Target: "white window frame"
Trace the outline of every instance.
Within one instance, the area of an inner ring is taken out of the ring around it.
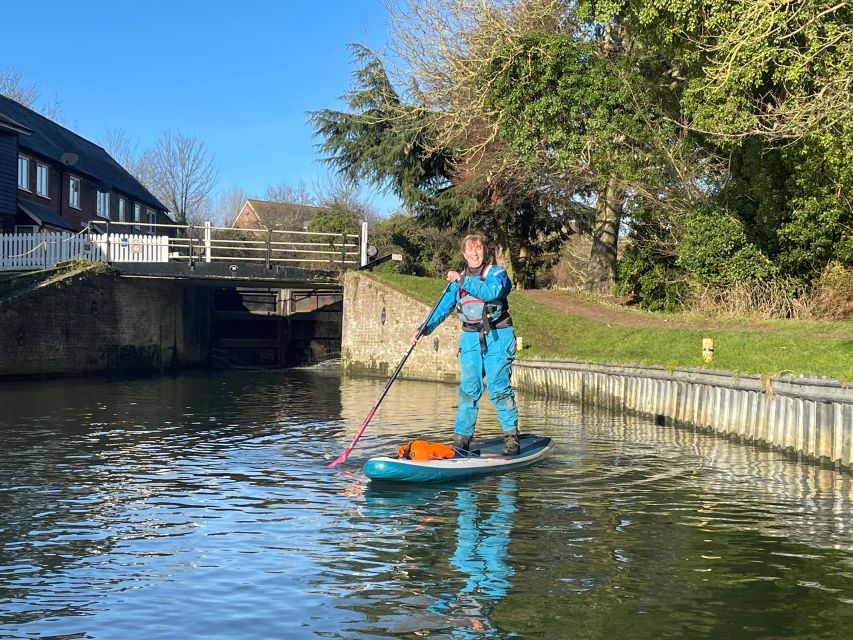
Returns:
[[[133,214],[134,230],[140,230],[141,228],[139,223],[141,223],[142,208],[139,203],[133,203]]]
[[[126,204],[127,202],[125,198],[118,196],[118,212],[117,210],[118,217],[118,221],[123,222],[127,222],[127,209]]]
[[[18,188],[29,192],[30,190],[29,184],[30,174],[30,167],[31,161],[29,157],[18,154],[18,175],[17,182]]]
[[[156,224],[156,213],[154,210],[146,208],[147,215],[147,219],[149,224],[148,233],[154,235],[152,234],[156,234],[156,227],[150,225]]]
[[[36,234],[38,231],[38,225],[15,225],[14,230],[14,234]]]
[[[68,205],[76,209],[80,209],[81,189],[81,178],[71,175],[69,179]]]
[[[49,168],[47,164],[36,162],[36,192],[40,197],[49,198]]]
[[[110,210],[110,193],[98,190],[97,195],[96,214],[107,219],[111,219]]]

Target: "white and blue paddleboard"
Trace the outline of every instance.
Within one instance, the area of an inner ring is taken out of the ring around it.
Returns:
[[[519,437],[520,452],[516,455],[506,456],[502,454],[503,444],[503,436],[480,441],[473,441],[468,455],[444,459],[421,461],[384,456],[371,458],[364,464],[363,471],[368,478],[375,480],[406,482],[441,482],[481,475],[500,473],[528,466],[544,458],[554,448],[550,438],[526,434]]]

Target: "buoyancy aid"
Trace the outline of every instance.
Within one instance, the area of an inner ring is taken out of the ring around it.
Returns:
[[[439,443],[430,442],[422,440],[414,440],[399,447],[397,453],[398,458],[417,460],[429,460],[451,458],[455,455],[452,447]]]
[[[488,302],[479,299],[464,290],[460,289],[460,296],[456,308],[457,314],[463,323],[463,331],[478,331],[486,334],[493,328],[511,325],[508,300],[505,296]],[[480,268],[479,273],[467,266],[462,274],[462,278],[479,275],[480,279],[484,282],[494,265],[489,265]]]

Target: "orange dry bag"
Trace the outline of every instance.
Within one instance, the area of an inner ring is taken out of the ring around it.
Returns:
[[[430,442],[422,440],[415,440],[398,448],[398,458],[404,458],[414,460],[428,460],[450,458],[454,457],[454,450],[450,446],[439,443]]]

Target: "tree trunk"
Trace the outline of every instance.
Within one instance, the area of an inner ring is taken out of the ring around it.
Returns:
[[[514,285],[515,269],[514,261],[511,250],[507,246],[499,245],[496,252],[494,262],[497,265],[504,267],[510,280]]]
[[[522,246],[517,253],[513,253],[509,247],[500,247],[495,258],[495,264],[499,265],[504,267],[514,289],[526,289],[529,285],[530,278],[528,274],[527,263],[527,249]]]
[[[516,261],[515,269],[514,273],[515,277],[514,287],[518,289],[525,289],[529,287],[530,278],[528,261],[528,252],[526,247],[523,244],[519,249]]]
[[[591,250],[587,269],[586,290],[611,295],[615,292],[615,286],[617,262],[618,232],[621,220],[624,192],[618,185],[614,178],[608,178],[604,188],[599,192],[596,207],[596,218],[593,225]]]

